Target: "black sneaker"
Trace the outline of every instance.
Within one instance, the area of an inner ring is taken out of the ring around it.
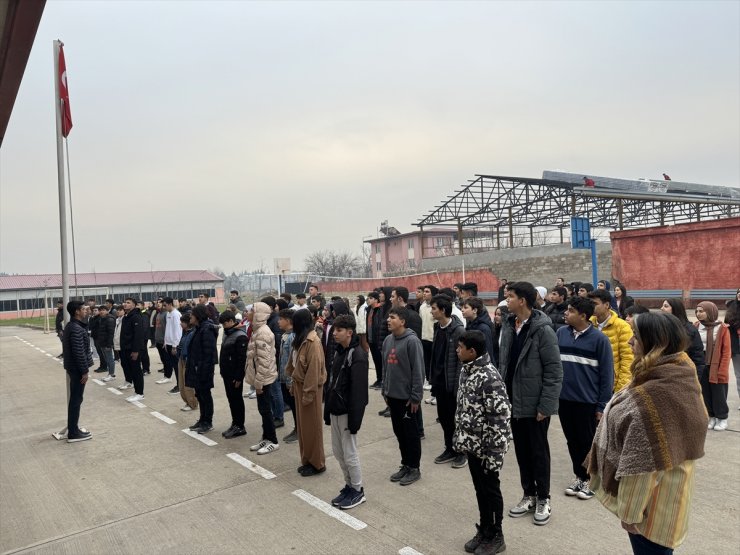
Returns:
[[[402,465],[397,472],[391,475],[390,480],[390,481],[395,482],[397,482],[401,480],[408,472],[410,470],[408,466],[404,465]]]
[[[403,486],[409,485],[414,482],[420,479],[421,475],[420,474],[420,468],[409,468],[409,469],[405,476],[398,482]]]
[[[226,438],[227,437],[231,437],[230,435],[234,430],[236,427],[233,423],[228,429],[223,432],[222,431],[222,436]]]
[[[370,384],[370,389],[379,390],[381,389],[382,383],[381,381],[375,381],[371,386]]]
[[[169,389],[168,394],[174,395],[180,393],[179,387],[177,385],[170,390]]]
[[[478,546],[482,543],[484,536],[479,524],[475,524],[476,532],[475,536],[464,545],[464,550],[468,553],[474,553]]]
[[[243,427],[239,426],[232,426],[230,429],[223,433],[224,438],[229,439],[242,436],[247,435],[247,431]]]
[[[320,474],[326,471],[326,467],[325,466],[319,469],[310,464],[305,467],[303,471],[300,472],[303,477],[308,477]]]
[[[464,468],[468,463],[467,456],[463,454],[458,454],[453,461],[451,466],[456,469],[460,468]]]
[[[380,416],[385,416],[390,417],[390,409],[391,408],[387,407],[377,413]]]
[[[362,488],[358,491],[351,487],[350,487],[348,492],[339,505],[338,505],[340,509],[345,510],[351,509],[365,502],[366,498],[364,494],[364,488]]]
[[[434,459],[435,464],[444,464],[455,460],[457,456],[456,453],[449,449],[445,449],[441,454]]]
[[[499,533],[492,538],[484,538],[479,545],[474,551],[475,555],[493,555],[504,552],[507,549],[504,541],[503,534]]]
[[[202,426],[200,425],[202,424],[200,420],[199,420],[188,428],[190,429],[188,430],[195,431]]]
[[[144,370],[146,371],[143,371],[143,375],[147,376],[151,374],[152,373],[148,370]]]
[[[84,441],[92,439],[92,434],[88,431],[84,431],[80,430],[80,431],[72,435],[68,435],[67,442],[72,443]]]
[[[107,369],[102,368],[98,368],[94,370],[94,373],[102,373],[107,372]]]
[[[288,443],[295,443],[297,440],[297,430],[294,428],[289,434],[283,437],[283,442]]]
[[[199,434],[204,434],[212,430],[213,430],[213,426],[211,424],[207,423],[203,423],[197,430],[194,430]]]
[[[340,490],[339,495],[332,499],[331,504],[336,507],[340,505],[351,489],[351,486],[345,484],[345,486]]]
[[[305,464],[307,465],[302,465],[297,468],[297,472],[299,473],[303,473],[307,468],[311,466],[310,464]]]
[[[280,428],[284,427],[284,420],[282,419],[274,419],[273,423],[275,428]]]

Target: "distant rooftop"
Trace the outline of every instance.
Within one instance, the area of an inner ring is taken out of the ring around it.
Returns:
[[[116,285],[132,285],[172,283],[194,283],[224,281],[220,276],[205,270],[177,270],[173,271],[114,272],[102,273],[78,273],[76,277],[77,287],[111,286]],[[62,287],[61,274],[31,274],[27,275],[20,275],[0,276],[0,290],[47,289],[57,289]],[[75,287],[75,275],[70,273],[70,286]]]

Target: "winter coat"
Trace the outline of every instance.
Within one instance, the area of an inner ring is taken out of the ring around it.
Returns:
[[[456,352],[460,336],[466,331],[463,325],[456,317],[451,317],[448,325],[443,329],[437,321],[434,325],[434,338],[432,344],[432,355],[430,375],[433,390],[432,395],[437,396],[437,387],[443,387],[444,392],[456,394],[458,389],[461,364]],[[444,357],[445,363],[444,368],[436,368],[437,361],[436,357],[437,349],[444,349]]]
[[[364,304],[355,310],[356,326],[356,331],[357,335],[367,334],[367,312],[368,308],[367,304]]]
[[[422,329],[422,321],[420,315],[415,311],[411,309],[410,305],[405,306],[408,310],[408,320],[405,327],[411,330],[421,339]]]
[[[246,367],[246,382],[259,390],[263,386],[275,382],[278,376],[276,359],[275,336],[267,324],[268,319],[272,311],[266,303],[258,302],[253,305],[254,315],[252,323],[253,332],[248,345]]]
[[[89,367],[93,365],[93,361],[90,346],[90,337],[87,330],[87,325],[73,317],[68,324],[64,327],[62,343],[63,345],[63,364],[65,369],[70,376],[77,377],[88,373]]]
[[[121,325],[120,343],[122,351],[128,351],[137,352],[145,350],[147,341],[148,333],[147,329],[141,315],[141,311],[137,308],[134,308],[124,315]]]
[[[425,368],[421,341],[412,330],[406,329],[404,333],[397,337],[392,334],[388,335],[383,344],[382,353],[383,357],[384,377],[382,385],[382,394],[387,398],[409,400],[413,403],[420,403],[423,396],[423,389]]]
[[[279,317],[278,313],[273,310],[270,314],[267,320],[267,325],[272,332],[273,332],[275,345],[276,363],[279,359],[279,352],[282,335],[282,331],[279,326]]]
[[[389,334],[388,326],[387,323],[388,313],[391,307],[390,302],[387,302],[379,307],[374,316],[377,320],[377,334],[375,338],[376,345],[382,350],[382,346],[385,339]]]
[[[98,333],[99,327],[100,315],[95,315],[90,318],[87,325],[89,334],[95,343],[97,343]]]
[[[285,383],[287,388],[290,389],[293,380],[288,376],[286,371],[290,358],[293,342],[295,337],[295,333],[292,330],[287,333],[283,333],[280,344],[280,353],[278,363],[278,378],[281,383]]]
[[[622,297],[621,301],[615,310],[619,314],[620,318],[624,319],[626,315],[626,310],[630,307],[634,305],[634,300],[631,296],[627,295]],[[614,304],[617,304],[616,298],[614,298]]]
[[[492,364],[488,355],[485,354],[474,361],[463,364],[460,373],[460,384],[457,394],[457,405],[455,415],[455,429],[453,437],[453,449],[459,453],[470,454],[482,460],[484,472],[497,472],[501,469],[512,435],[510,423],[511,417],[511,408],[504,383],[499,373]]]
[[[219,359],[220,375],[228,380],[241,381],[244,379],[245,373],[247,346],[247,339],[246,332],[241,328],[233,327],[228,329],[224,329],[224,336],[222,341]]]
[[[331,425],[330,416],[348,414],[348,428],[351,434],[356,434],[360,429],[366,405],[368,404],[368,355],[359,345],[359,338],[353,334],[349,347],[345,349],[342,345],[337,345],[335,359],[328,377],[328,384],[324,407],[324,420],[327,425]]]
[[[316,393],[326,382],[327,374],[324,364],[324,358],[320,340],[315,331],[310,331],[303,342],[291,355],[286,371],[287,375],[293,380],[292,392],[294,396],[301,390],[302,394],[301,399],[296,398],[296,402],[301,402],[303,406],[308,406],[316,400]],[[301,383],[302,387],[298,388],[295,382]]]
[[[474,330],[482,332],[484,334],[486,343],[486,350],[492,362],[494,355],[493,332],[494,324],[488,312],[484,307],[484,312],[478,315],[471,323],[470,321],[464,331],[470,331]]]
[[[620,318],[614,310],[610,310],[611,315],[607,323],[601,331],[609,338],[612,348],[614,359],[614,372],[615,382],[613,391],[616,392],[622,389],[628,385],[632,378],[631,366],[634,358],[632,350],[628,343],[633,334],[631,326],[624,320]],[[598,328],[598,321],[594,315],[590,320],[593,326]]]
[[[96,341],[101,348],[113,348],[114,344],[114,338],[116,326],[116,318],[109,314],[103,318],[102,315],[98,321],[98,333]]]
[[[513,418],[525,418],[536,417],[539,412],[547,417],[557,413],[563,376],[563,372],[556,335],[552,328],[550,318],[539,310],[533,310],[529,320],[529,331],[518,358],[512,380],[512,393],[510,398]],[[516,333],[514,326],[515,317],[513,314],[502,321],[501,340],[499,355],[499,369],[506,383],[511,347]]]
[[[564,302],[559,304],[551,303],[546,307],[544,311],[551,320],[554,330],[556,331],[560,328],[566,326],[565,319],[565,311],[567,310],[568,302]]]
[[[704,347],[698,330],[694,325],[689,322],[685,322],[684,325],[690,340],[689,345],[685,351],[694,364],[696,368],[698,376],[702,376],[705,366],[705,356]]]
[[[705,361],[705,371],[709,371],[708,378],[709,383],[714,384],[729,384],[729,371],[731,356],[731,344],[729,330],[729,325],[720,323],[716,325],[720,328],[715,339],[712,356],[710,361]],[[707,328],[707,333],[713,332],[713,328]],[[697,329],[702,323],[696,322]]]
[[[64,314],[63,309],[57,309],[57,313],[55,317],[55,330],[57,334],[61,334],[63,332],[64,324]]]
[[[166,324],[166,319],[167,313],[165,310],[161,310],[156,314],[155,321],[155,334],[154,332],[155,343],[158,344],[163,345],[165,336]]]
[[[214,388],[214,379],[215,365],[218,361],[217,344],[218,328],[206,319],[194,328],[188,347],[185,376],[186,386],[197,389]]]

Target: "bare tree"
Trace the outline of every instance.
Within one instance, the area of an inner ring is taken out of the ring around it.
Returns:
[[[305,270],[309,273],[321,276],[338,277],[353,277],[363,269],[363,262],[360,256],[351,254],[347,252],[342,252],[326,250],[322,250],[309,254],[305,259]]]

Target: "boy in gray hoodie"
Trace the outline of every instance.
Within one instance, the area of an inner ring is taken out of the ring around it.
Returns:
[[[383,343],[382,349],[384,372],[382,391],[386,402],[390,409],[393,429],[398,441],[401,454],[401,465],[398,471],[391,476],[391,480],[405,486],[417,481],[420,477],[421,444],[417,419],[417,414],[423,394],[424,374],[424,366],[423,349],[420,338],[411,330],[406,328],[408,318],[408,308],[395,307],[389,310],[387,321],[389,333]]]

